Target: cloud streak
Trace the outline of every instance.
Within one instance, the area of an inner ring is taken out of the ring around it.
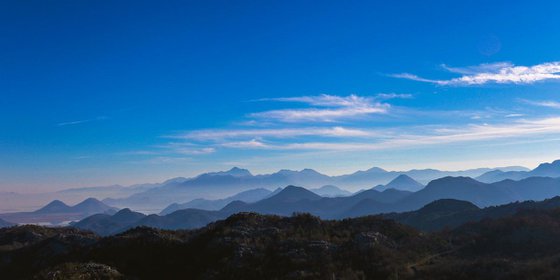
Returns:
[[[393,74],[392,77],[412,80],[422,82],[432,83],[443,86],[459,86],[482,85],[491,83],[500,84],[530,84],[541,81],[560,79],[560,62],[551,62],[539,64],[531,66],[516,66],[510,63],[505,62],[485,64],[460,68],[443,65],[443,68],[450,72],[463,75],[459,77],[446,80],[431,79],[423,78],[413,74],[407,73]]]
[[[313,107],[312,108],[284,109],[260,112],[249,114],[249,117],[261,119],[273,120],[283,122],[303,122],[307,121],[324,122],[334,122],[344,119],[348,119],[366,116],[372,114],[384,114],[388,112],[390,105],[376,101],[371,97],[363,97],[355,95],[344,96],[337,96],[324,94],[317,96],[308,96],[281,98],[277,98],[261,99],[260,101],[292,102],[297,103],[303,103]]]
[[[556,109],[560,109],[560,102],[553,101],[549,100],[544,100],[534,101],[534,100],[518,99],[522,102],[530,105],[542,107],[552,108]]]
[[[315,141],[290,143],[266,143],[263,141],[254,139],[247,141],[230,142],[221,144],[222,147],[245,149],[295,150],[347,151],[369,151],[402,148],[410,148],[418,146],[435,145],[476,141],[534,136],[552,134],[560,134],[560,117],[549,118],[529,120],[517,120],[510,123],[490,125],[470,125],[460,128],[442,128],[434,129],[424,134],[407,134],[403,132],[392,137],[378,138],[372,138],[367,141],[361,142],[319,142]]]
[[[234,129],[212,130],[203,130],[193,131],[175,135],[165,136],[167,138],[181,139],[201,141],[230,139],[247,138],[262,138],[266,137],[275,138],[289,138],[307,136],[332,137],[336,138],[353,137],[361,137],[372,136],[372,134],[376,134],[379,132],[367,131],[359,129],[347,128],[338,126],[336,127],[323,128],[317,127],[295,128],[261,129]]]
[[[97,116],[99,117],[88,119],[74,121],[64,122],[57,123],[57,126],[66,126],[75,125],[92,122],[97,121],[106,120],[109,118],[106,116]]]

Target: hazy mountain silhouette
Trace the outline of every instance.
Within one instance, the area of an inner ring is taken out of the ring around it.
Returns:
[[[322,197],[302,187],[289,186],[264,199],[251,203],[234,200],[219,210],[213,211],[198,209],[188,209],[175,211],[166,215],[150,215],[118,229],[122,230],[130,227],[143,225],[168,229],[191,228],[200,227],[215,220],[222,219],[239,212],[254,212],[264,214],[273,214],[287,216],[297,212],[305,212],[325,218],[335,219],[396,212],[419,211],[403,215],[402,221],[427,230],[439,229],[442,225],[452,227],[466,221],[477,220],[483,217],[501,216],[493,213],[498,213],[503,210],[485,210],[484,215],[476,211],[480,207],[507,204],[515,201],[540,200],[560,195],[560,179],[545,177],[533,177],[518,181],[507,180],[491,184],[486,184],[467,177],[445,177],[431,182],[424,188],[416,192],[401,191],[391,188],[381,192],[374,188],[346,197]],[[98,215],[93,221],[101,219],[103,224],[111,224],[112,219]],[[103,229],[97,231],[103,234],[113,231]],[[417,224],[408,221],[412,220],[418,220]]]
[[[109,235],[118,233],[127,228],[131,225],[136,223],[147,216],[141,213],[134,212],[127,208],[126,208],[119,211],[113,215],[105,214],[96,214],[88,217],[78,222],[72,223],[71,226],[78,228],[92,231],[100,235]]]
[[[70,206],[71,212],[72,211],[80,213],[98,213],[114,211],[117,210],[114,208],[109,206],[94,198],[89,198],[85,200],[71,207]]]
[[[151,207],[164,207],[179,200],[186,200],[204,197],[214,197],[218,194],[234,193],[243,191],[254,188],[263,188],[272,189],[296,183],[312,187],[315,186],[319,187],[329,183],[330,177],[319,173],[310,169],[306,169],[299,171],[281,170],[273,174],[259,175],[251,175],[250,172],[235,168],[225,172],[216,172],[206,173],[182,182],[175,182],[151,189],[145,192],[135,194],[125,199],[108,199],[104,200],[107,204],[117,206],[139,209],[148,205]]]
[[[61,201],[59,200],[54,200],[45,206],[33,212],[39,214],[63,213],[70,213],[72,208]]]
[[[164,216],[154,215],[156,214],[149,215],[122,229],[123,230],[130,228],[141,226],[145,226],[163,229],[188,229],[199,228],[217,220],[228,217],[223,212],[194,209],[182,209],[184,210],[179,210]]]
[[[488,172],[476,177],[476,179],[482,182],[490,183],[497,182],[508,179],[513,180],[519,180],[530,177],[549,177],[556,178],[560,177],[560,160],[556,160],[551,163],[543,163],[534,169],[529,171],[510,171],[496,170]]]
[[[324,186],[319,188],[311,189],[309,190],[321,196],[326,197],[334,197],[347,196],[352,194],[351,192],[344,190],[332,185],[326,185]]]
[[[198,209],[187,209],[179,210],[169,214],[160,216],[155,214],[149,215],[145,215],[141,213],[131,211],[130,209],[124,209],[113,215],[103,214],[93,215],[82,220],[71,224],[72,227],[89,230],[103,236],[115,234],[122,232],[134,227],[145,226],[162,229],[188,229],[199,228],[217,220],[225,218],[229,215],[224,212],[202,210]]]
[[[334,176],[328,176],[311,169],[304,169],[300,171],[282,170],[271,174],[253,175],[247,169],[233,168],[227,171],[205,173],[192,178],[181,178],[169,181],[157,187],[152,188],[140,193],[136,193],[126,198],[115,199],[111,198],[103,200],[107,204],[118,207],[128,207],[141,210],[147,210],[157,208],[161,209],[179,201],[187,201],[199,198],[204,198],[208,200],[215,200],[227,195],[231,196],[236,193],[255,188],[265,188],[270,190],[289,185],[303,186],[309,189],[317,189],[329,184],[348,190],[356,190],[362,188],[369,188],[382,184],[386,184],[403,174],[413,178],[421,183],[426,183],[432,180],[446,176],[467,176],[474,177],[495,169],[484,168],[461,171],[441,171],[433,169],[402,171],[387,171],[377,167],[364,171],[359,171],[348,175]],[[524,170],[520,167],[507,167],[502,170]],[[410,189],[420,188],[417,184],[411,183]]]
[[[162,183],[150,184],[139,184],[128,186],[113,185],[107,186],[84,187],[67,189],[58,191],[34,193],[0,192],[0,213],[15,212],[29,212],[54,200],[64,201],[68,205],[76,204],[88,198],[95,198],[99,200],[110,198],[116,199],[129,197],[133,194],[146,191],[148,189],[162,185]]]
[[[8,227],[16,225],[16,224],[6,221],[2,219],[0,219],[0,228]]]
[[[173,212],[179,210],[183,209],[192,208],[204,210],[218,210],[222,208],[228,204],[233,201],[254,202],[264,198],[273,192],[266,189],[260,188],[242,192],[235,195],[227,198],[214,200],[200,199],[196,199],[183,204],[174,203],[170,205],[160,212],[160,215],[165,215]]]
[[[424,186],[410,177],[404,174],[402,174],[397,177],[390,182],[386,185],[382,185],[374,188],[377,190],[382,191],[383,191],[387,189],[392,189],[415,192],[423,188]]]
[[[510,217],[522,210],[543,210],[556,208],[560,207],[560,197],[556,197],[537,202],[533,201],[516,202],[502,205],[483,208],[479,208],[470,202],[451,199],[445,199],[434,201],[419,209],[419,210],[401,213],[391,213],[381,215],[385,218],[389,218],[423,231],[437,231],[445,228],[452,229],[460,226],[469,222],[474,222],[486,219],[496,219],[506,217]]]
[[[73,213],[81,213],[88,214],[97,213],[101,213],[112,210],[115,210],[115,208],[109,206],[94,198],[89,198],[73,206],[69,206],[59,200],[55,200],[51,202],[45,206],[33,212],[33,213],[38,214],[50,214]]]
[[[203,174],[197,177],[212,176],[224,176],[228,175],[236,177],[241,177],[252,176],[251,172],[250,171],[246,169],[242,169],[237,167],[234,167],[227,171],[225,171],[211,172]]]
[[[20,212],[0,214],[0,217],[8,221],[15,223],[31,223],[35,224],[38,223],[57,224],[81,219],[94,214],[103,213],[108,213],[112,214],[116,212],[117,209],[109,206],[94,198],[89,198],[73,206],[69,206],[59,200],[54,200],[38,210],[31,212]]]
[[[560,179],[541,177],[533,177],[518,181],[509,180],[491,184],[486,184],[467,177],[445,177],[431,182],[423,189],[414,193],[390,189],[380,192],[375,189],[370,189],[348,197],[326,198],[318,196],[309,191],[302,188],[292,187],[286,188],[275,196],[254,203],[238,204],[234,207],[230,206],[229,210],[285,215],[289,215],[294,212],[308,212],[324,218],[338,218],[353,217],[391,212],[400,212],[416,210],[434,201],[442,199],[452,199],[468,201],[479,207],[484,207],[509,203],[516,201],[535,200],[541,200],[560,195]]]

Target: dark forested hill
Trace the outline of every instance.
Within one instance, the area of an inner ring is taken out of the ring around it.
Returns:
[[[554,279],[560,272],[556,262],[560,257],[560,209],[532,209],[520,210],[508,217],[468,223],[450,231],[423,233],[405,225],[376,216],[347,219],[336,221],[325,221],[307,214],[284,217],[247,213],[237,214],[197,230],[172,231],[141,227],[132,229],[120,234],[101,238],[87,231],[69,228],[47,228],[36,226],[23,226],[0,229],[0,271],[4,279],[282,279]],[[443,211],[477,211],[475,205],[453,201],[442,201],[425,207],[425,211],[435,213]]]

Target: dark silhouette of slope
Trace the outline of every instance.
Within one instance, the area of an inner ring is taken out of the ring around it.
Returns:
[[[13,223],[8,222],[2,219],[0,219],[0,228],[9,227],[16,225]]]
[[[96,214],[88,217],[78,222],[70,224],[74,227],[86,230],[90,230],[102,236],[114,234],[118,233],[129,227],[131,225],[136,223],[147,216],[141,213],[134,212],[127,208],[126,208],[119,211],[113,215],[103,214]]]
[[[560,249],[560,202],[557,198],[541,202],[531,202],[534,207],[519,209],[520,203],[513,203],[505,207],[490,207],[490,211],[513,214],[506,216],[467,223],[450,230],[427,233],[379,216],[372,216],[339,220],[322,220],[306,213],[287,217],[246,213],[237,214],[197,230],[165,230],[143,227],[134,228],[113,236],[100,238],[88,231],[66,228],[47,228],[35,226],[21,226],[0,229],[0,269],[3,279],[52,279],[53,274],[58,279],[105,279],[111,277],[130,279],[206,279],[210,276],[214,279],[438,279],[556,279],[560,272],[558,265],[558,253]],[[442,200],[425,206],[421,211],[424,218],[430,216],[442,217],[450,213],[466,213],[470,211],[483,211],[472,204],[454,200]]]
[[[160,212],[160,215],[165,215],[173,212],[179,210],[190,208],[205,210],[218,210],[222,208],[231,202],[234,201],[254,202],[264,198],[273,192],[266,189],[260,188],[258,189],[254,189],[242,192],[232,196],[222,199],[213,200],[201,199],[196,199],[182,204],[174,203],[170,205]]]
[[[224,213],[217,211],[211,211],[195,209],[182,209],[184,210],[179,210],[164,216],[154,215],[156,214],[149,215],[126,227],[121,229],[121,231],[131,228],[141,226],[145,226],[162,229],[168,229],[172,230],[179,229],[191,229],[203,227],[210,223],[227,217]]]
[[[417,209],[433,201],[441,199],[452,199],[465,200],[473,203],[479,206],[484,206],[501,204],[511,202],[512,199],[508,192],[507,188],[497,188],[487,184],[482,183],[468,177],[445,177],[430,182],[426,187],[402,200],[400,205],[396,205],[395,210],[400,211],[412,210]]]
[[[418,210],[408,212],[383,214],[383,218],[388,218],[424,231],[435,231],[447,228],[451,229],[456,228],[466,223],[479,221],[485,219],[495,219],[514,216],[520,211],[531,210],[547,210],[560,207],[560,196],[540,201],[531,201],[517,202],[496,206],[487,207],[482,209],[471,203],[466,201],[447,199],[438,200],[430,203]]]
[[[478,207],[470,202],[452,199],[441,199],[428,204],[418,210],[409,212],[384,214],[382,216],[386,218],[393,219],[399,222],[424,231],[433,231],[445,228],[453,228],[470,221],[475,221],[481,219],[483,215]]]

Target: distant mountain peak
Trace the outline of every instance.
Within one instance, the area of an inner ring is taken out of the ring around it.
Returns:
[[[464,182],[477,183],[481,183],[470,177],[460,176],[447,176],[437,179],[436,179],[430,182],[430,184],[435,183],[439,183],[444,182],[448,183],[449,182]]]
[[[382,173],[387,172],[386,170],[379,167],[373,167],[371,168],[366,170],[365,172],[376,173]]]
[[[316,190],[341,190],[341,189],[333,185],[325,185],[321,187]]]
[[[278,171],[277,170],[276,174],[286,175],[287,174],[293,174],[299,172],[297,171],[286,169],[282,169]]]
[[[304,191],[308,191],[305,188],[297,186],[291,185],[287,185],[281,192],[282,193],[297,192]]]
[[[74,206],[75,207],[89,206],[100,205],[105,205],[104,203],[95,198],[91,198],[91,197],[86,199]]]
[[[301,173],[316,174],[320,174],[320,173],[313,169],[307,168],[303,169],[299,172]]]
[[[323,186],[315,189],[311,189],[311,191],[321,196],[326,197],[330,197],[347,196],[351,194],[351,192],[342,189],[336,186],[332,185],[325,185]]]
[[[322,198],[322,197],[302,187],[295,186],[291,185],[289,185],[283,189],[277,194],[269,198],[271,200],[294,201],[301,200],[305,199],[314,200]]]
[[[556,160],[550,163],[542,163],[536,168],[531,172],[535,174],[536,175],[545,175],[550,176],[550,175],[554,176],[558,174],[560,174],[560,160]]]
[[[127,220],[138,219],[146,215],[143,214],[138,212],[135,212],[128,208],[124,208],[113,215],[113,219],[117,220],[121,220],[125,221]]]
[[[95,198],[91,197],[87,198],[83,201],[80,203],[102,203],[101,201]]]
[[[225,212],[234,212],[238,210],[239,209],[241,209],[247,205],[249,204],[239,200],[234,200],[222,208],[220,211]]]
[[[249,170],[240,168],[238,167],[234,167],[227,171],[228,174],[236,176],[251,176],[252,174]]]
[[[184,177],[174,177],[176,178],[172,178],[167,180],[162,183],[163,184],[180,183],[187,181],[188,179]]]
[[[401,174],[391,181],[388,185],[394,184],[405,183],[412,183],[419,184],[419,183],[409,176],[405,174]]]
[[[124,208],[120,210],[116,213],[115,212],[115,216],[118,215],[128,214],[129,213],[133,213],[133,211],[129,208]]]
[[[418,211],[423,212],[432,212],[430,213],[439,212],[458,212],[472,210],[479,210],[480,208],[474,204],[468,201],[453,199],[439,199],[427,204]]]
[[[228,175],[230,176],[239,177],[252,176],[252,174],[249,170],[240,168],[238,167],[232,167],[232,168],[226,171],[211,172],[200,175],[213,176],[224,176]]]
[[[39,213],[58,213],[68,211],[71,207],[67,205],[63,202],[59,200],[53,200],[53,201],[36,211],[34,212]]]
[[[384,186],[377,187],[375,188],[381,191],[389,189],[394,189],[399,190],[410,191],[414,192],[419,190],[423,188],[424,186],[409,176],[405,174],[400,174],[386,185]]]
[[[475,186],[484,185],[484,183],[478,181],[472,178],[468,177],[458,176],[459,177],[447,176],[442,178],[440,178],[432,181],[424,188],[432,190],[437,189],[446,189],[451,187],[452,188],[455,186]]]
[[[99,213],[107,211],[112,209],[114,210],[115,209],[94,198],[88,198],[83,201],[69,208],[77,212],[90,213]]]

